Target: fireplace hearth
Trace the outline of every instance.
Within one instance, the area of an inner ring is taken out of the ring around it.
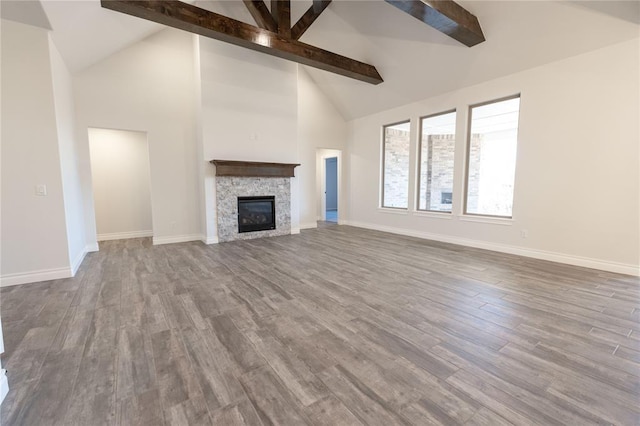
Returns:
[[[238,203],[238,233],[272,230],[276,229],[275,196],[252,196],[250,197],[237,197]]]

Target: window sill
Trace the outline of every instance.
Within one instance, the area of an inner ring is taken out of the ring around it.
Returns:
[[[408,215],[408,211],[407,209],[393,208],[379,207],[377,210],[380,212],[384,213],[402,215]]]
[[[472,222],[493,224],[500,225],[509,226],[513,225],[513,218],[506,218],[490,217],[480,216],[460,215],[459,218],[460,221],[465,221]]]
[[[419,217],[426,217],[431,218],[442,219],[451,220],[453,217],[452,213],[448,212],[423,211],[417,210],[418,211],[413,211],[412,214]]]

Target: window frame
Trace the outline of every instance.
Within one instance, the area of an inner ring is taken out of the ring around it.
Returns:
[[[450,211],[422,209],[420,207],[420,201],[421,189],[420,182],[422,158],[423,134],[423,120],[446,114],[455,113],[456,126],[457,128],[458,113],[457,108],[453,108],[448,110],[419,117],[419,129],[416,175],[415,212],[424,212],[440,214],[447,214],[449,215],[453,213],[455,188],[455,145],[454,148],[454,171],[453,169],[454,184],[452,188],[452,202]],[[454,131],[454,143],[457,142],[457,131]]]
[[[409,135],[409,156],[411,149],[411,118],[399,121],[383,125],[382,124],[381,143],[381,164],[380,169],[381,173],[380,182],[381,182],[380,189],[380,209],[388,209],[402,211],[408,211],[410,198],[409,188],[410,178],[407,179],[407,207],[401,207],[385,206],[384,194],[385,192],[385,175],[386,153],[385,145],[386,143],[386,128],[408,123],[410,128]],[[408,172],[410,177],[411,164],[409,161],[409,168]]]
[[[502,97],[491,100],[469,105],[467,111],[467,120],[466,139],[464,181],[463,208],[463,216],[486,218],[504,219],[509,220],[513,219],[513,209],[510,216],[503,215],[497,215],[477,213],[468,213],[468,206],[469,172],[469,166],[471,142],[472,112],[473,108],[500,102],[507,101],[512,99],[521,98],[521,93]],[[518,137],[520,128],[520,106],[518,112],[518,127],[516,135],[516,145],[519,141]],[[514,178],[514,188],[513,195],[515,200],[515,175]]]

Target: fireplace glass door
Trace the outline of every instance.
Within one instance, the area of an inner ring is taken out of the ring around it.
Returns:
[[[275,196],[259,196],[257,197],[238,197],[238,232],[241,233],[276,229],[275,216]]]

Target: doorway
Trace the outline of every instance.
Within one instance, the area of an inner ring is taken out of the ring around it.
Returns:
[[[339,222],[338,221],[338,157],[330,157],[324,159],[325,193],[325,221],[335,223]]]
[[[343,209],[342,190],[341,176],[342,158],[342,150],[319,148],[316,151],[316,203],[317,220],[323,224],[327,224],[332,225],[341,223],[341,218],[344,213]]]
[[[151,197],[151,187],[149,151],[146,132],[93,128],[88,128],[93,194],[97,236],[97,241],[115,240],[132,238],[153,237]]]

